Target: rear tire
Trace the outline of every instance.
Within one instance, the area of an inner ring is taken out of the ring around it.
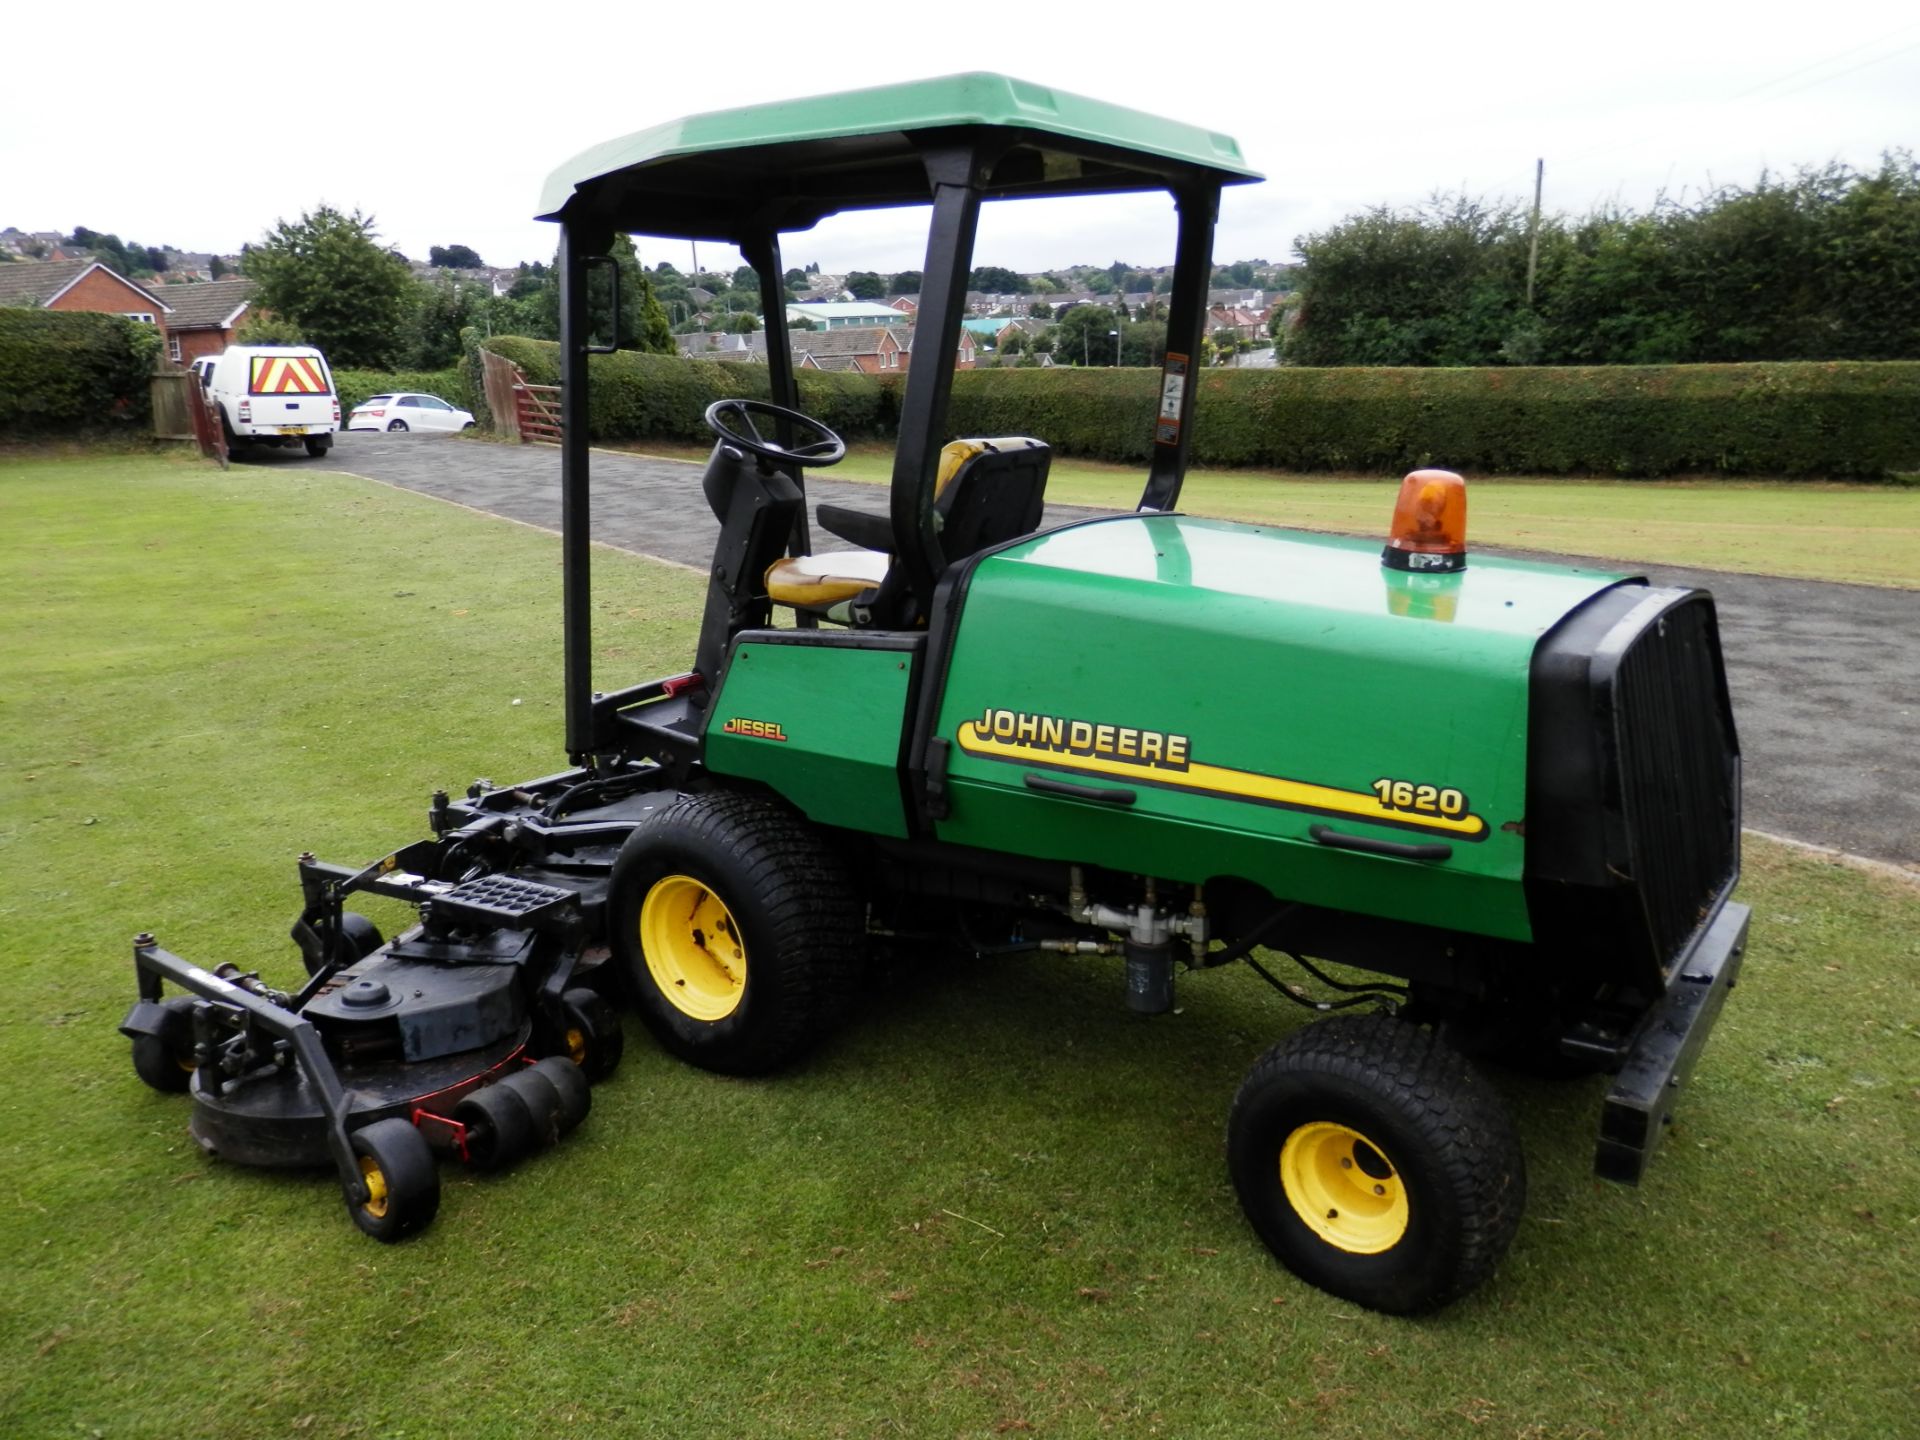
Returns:
[[[640,1016],[661,1046],[684,1061],[721,1074],[756,1075],[789,1063],[820,1042],[840,1017],[860,971],[864,942],[862,913],[846,868],[818,831],[784,805],[752,794],[712,791],[682,797],[645,818],[628,839],[614,865],[609,896],[612,948],[632,988]]]
[[[388,424],[386,428],[388,432],[407,432],[410,428],[404,420],[399,419],[395,419]]]
[[[353,1132],[349,1139],[365,1184],[372,1193],[362,1201],[348,1194],[346,1201],[351,1218],[362,1231],[383,1242],[392,1243],[426,1228],[436,1215],[440,1197],[439,1175],[430,1146],[417,1129],[404,1119],[390,1118]]]
[[[1513,1239],[1525,1201],[1525,1172],[1516,1129],[1501,1099],[1467,1062],[1430,1031],[1387,1017],[1334,1019],[1310,1025],[1263,1054],[1239,1090],[1229,1119],[1228,1145],[1231,1176],[1251,1224],[1276,1257],[1302,1279],[1347,1300],[1387,1313],[1413,1314],[1434,1310],[1472,1291],[1490,1277]]]
[[[322,438],[307,438],[304,443],[306,452],[310,457],[317,458],[325,456],[331,448],[331,437]]]

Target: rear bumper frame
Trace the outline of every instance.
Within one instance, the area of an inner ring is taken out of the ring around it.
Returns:
[[[1646,1016],[1604,1101],[1594,1168],[1599,1177],[1625,1184],[1638,1184],[1673,1119],[1673,1112],[1728,995],[1737,982],[1747,945],[1751,908],[1737,903],[1725,903],[1675,970],[1665,995]]]

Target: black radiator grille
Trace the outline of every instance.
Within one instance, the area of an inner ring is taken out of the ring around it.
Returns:
[[[1711,912],[1738,868],[1739,814],[1737,748],[1721,686],[1716,622],[1710,602],[1703,596],[1675,606],[1635,638],[1616,671],[1614,705],[1618,789],[1631,869],[1659,964],[1665,970]]]

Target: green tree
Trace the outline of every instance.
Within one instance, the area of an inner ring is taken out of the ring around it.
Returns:
[[[617,342],[619,348],[662,354],[678,353],[667,316],[654,295],[647,274],[641,266],[630,236],[616,235],[610,250],[618,273],[620,305]],[[610,282],[604,266],[595,266],[589,282],[589,317],[605,317],[611,307]],[[724,286],[725,278],[702,274],[702,279],[718,278]],[[590,326],[605,321],[590,319]]]
[[[796,267],[790,267],[783,273],[783,282],[790,290],[801,290],[807,287],[809,277],[807,271]]]
[[[228,272],[229,268],[224,260],[218,255],[210,256],[209,267],[209,274],[212,280],[221,280]]]
[[[1110,307],[1082,304],[1070,308],[1053,328],[1054,352],[1059,359],[1070,364],[1096,366],[1112,366],[1116,361],[1114,332],[1120,328],[1120,319]]]
[[[1007,268],[998,266],[978,266],[972,270],[968,283],[970,289],[989,294],[1026,294],[1028,287],[1025,278]]]
[[[892,296],[917,295],[924,286],[924,276],[921,270],[906,270],[892,274],[887,293]]]
[[[757,273],[750,265],[742,264],[731,275],[731,288],[738,290],[744,290],[755,295],[759,294],[760,282]]]
[[[886,280],[876,272],[852,271],[846,277],[845,288],[856,300],[875,301],[884,299],[886,295]]]
[[[257,285],[255,305],[298,326],[339,367],[389,368],[401,353],[412,277],[406,265],[378,244],[373,219],[355,210],[350,216],[324,205],[295,222],[279,221],[261,243],[246,249],[242,268]]]
[[[406,343],[400,360],[408,367],[419,369],[441,369],[458,363],[461,352],[460,331],[482,319],[482,301],[490,295],[487,286],[469,281],[464,283],[443,272],[431,278],[413,281],[406,327]]]
[[[1124,366],[1158,367],[1165,357],[1167,332],[1165,324],[1158,321],[1140,321],[1122,325],[1120,364]]]
[[[276,346],[303,345],[311,343],[300,327],[281,317],[266,314],[250,309],[246,318],[236,332],[236,344],[254,346]]]
[[[476,251],[466,245],[457,244],[444,247],[430,245],[429,264],[435,268],[469,269],[482,268],[484,263]]]

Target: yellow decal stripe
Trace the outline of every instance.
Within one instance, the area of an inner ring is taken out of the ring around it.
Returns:
[[[1452,818],[1389,808],[1371,791],[1358,792],[1199,763],[1178,770],[1094,756],[1078,755],[997,739],[980,732],[971,720],[961,723],[956,736],[962,749],[972,755],[1018,763],[1062,768],[1133,780],[1150,785],[1342,816],[1365,821],[1455,835],[1467,839],[1483,839],[1489,829],[1483,818],[1471,814]]]

